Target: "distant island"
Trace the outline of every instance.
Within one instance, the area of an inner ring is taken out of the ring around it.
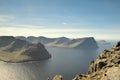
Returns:
[[[104,40],[98,40],[97,43],[99,45],[110,45],[111,43]]]
[[[7,62],[22,62],[31,61],[35,61],[47,59],[51,57],[51,56],[45,48],[44,45],[43,45],[40,43],[33,44],[29,42],[24,40],[16,39],[15,37],[11,36],[0,36],[0,60]]]
[[[70,39],[65,37],[55,38],[38,37],[30,36],[26,38],[27,37],[21,36],[14,37],[12,36],[0,36],[0,60],[7,62],[20,62],[33,61],[37,61],[47,59],[49,59],[51,56],[47,50],[45,49],[44,45],[47,46],[51,47],[55,46],[53,47],[71,48],[87,50],[89,49],[92,50],[96,50],[98,47],[97,43],[93,37],[89,37],[74,39]]]
[[[90,49],[94,50],[98,49],[98,46],[96,40],[92,37],[88,37],[82,38],[72,39],[64,37],[54,38],[48,38],[41,36],[40,37],[28,36],[27,38],[23,36],[17,36],[16,39],[26,40],[27,41],[31,43],[39,43],[39,42],[43,44],[48,47],[57,47],[68,48],[83,49],[88,49],[92,50]]]

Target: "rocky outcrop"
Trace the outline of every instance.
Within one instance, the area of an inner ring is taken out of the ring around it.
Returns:
[[[17,39],[11,36],[1,36],[0,39],[0,60],[7,62],[18,62],[33,61],[47,59],[51,57],[51,56],[45,48],[44,45],[40,44],[42,43],[33,44],[28,42],[24,40]]]
[[[116,46],[115,46],[109,50],[104,50],[95,61],[92,61],[90,65],[88,70],[88,74],[86,75],[84,75],[80,76],[82,75],[78,75],[72,80],[120,80],[120,42],[118,42]]]
[[[63,77],[61,75],[57,75],[51,80],[63,80]]]
[[[45,45],[45,46],[52,47],[57,47],[70,48],[85,49],[90,49],[91,51],[91,49],[95,50],[99,47],[98,46],[94,38],[93,37],[89,37],[74,39],[70,39],[65,37],[53,38],[47,38],[42,36],[40,37],[36,37],[30,36],[26,38],[26,41],[28,41],[32,43],[39,43],[39,42]],[[17,37],[16,38],[24,40],[23,39],[25,38],[21,37]]]
[[[118,42],[116,46],[114,46],[109,50],[104,50],[95,61],[91,61],[88,71],[88,73],[86,74],[77,74],[74,79],[71,80],[120,80],[120,42]],[[55,80],[57,80],[56,78]],[[61,78],[60,80],[62,80]]]

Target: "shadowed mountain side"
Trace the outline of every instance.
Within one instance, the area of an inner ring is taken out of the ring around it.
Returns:
[[[24,40],[17,39],[11,36],[1,36],[0,39],[0,59],[7,62],[21,62],[28,61],[41,60],[50,58],[51,56],[45,48],[44,45],[40,44],[42,43],[33,44],[28,42]]]
[[[11,36],[5,36],[7,37],[3,36],[0,36],[0,47],[3,47],[8,45],[15,40],[15,38]]]
[[[89,37],[74,39],[70,39],[65,37],[53,38],[40,37],[36,37],[30,36],[26,38],[27,39],[25,40],[30,42],[33,43],[39,43],[40,42],[46,46],[51,47],[58,47],[69,48],[84,49],[90,49],[91,51],[91,49],[95,50],[99,47],[98,46],[94,38],[93,37]],[[20,40],[26,39],[22,37],[20,37],[19,36],[15,38],[20,39],[22,39]]]

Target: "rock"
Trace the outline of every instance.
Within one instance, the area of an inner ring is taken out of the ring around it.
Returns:
[[[116,47],[120,47],[120,41],[119,41],[116,46]]]
[[[107,78],[110,80],[112,79],[113,80],[120,80],[120,67],[111,67],[113,68],[109,68],[106,73]]]
[[[96,72],[100,70],[104,67],[105,67],[107,63],[104,61],[96,61],[98,62],[91,63],[90,68],[89,66],[88,74],[92,74],[90,73]]]
[[[73,79],[71,80],[79,80],[83,79],[87,77],[87,75],[83,74],[78,74],[80,75],[75,75],[77,76]]]
[[[63,77],[61,75],[57,75],[51,80],[63,80]]]

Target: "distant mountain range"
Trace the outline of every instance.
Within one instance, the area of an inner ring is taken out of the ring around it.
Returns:
[[[91,49],[89,50],[93,49],[94,50],[98,48],[98,46],[96,41],[93,37],[89,37],[74,39],[70,39],[65,37],[53,38],[48,38],[41,36],[40,37],[28,36],[27,38],[23,36],[17,36],[16,39],[26,40],[27,41],[31,43],[41,43],[45,45],[45,46],[54,47],[58,47],[69,48],[84,49]]]
[[[39,43],[33,44],[27,41],[19,39],[14,38],[16,37],[8,36],[0,36],[0,60],[2,60],[8,62],[18,62],[31,61],[38,60],[47,59],[51,57],[51,56],[41,43]]]

